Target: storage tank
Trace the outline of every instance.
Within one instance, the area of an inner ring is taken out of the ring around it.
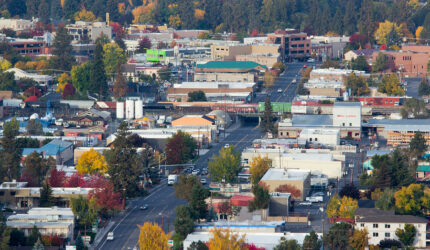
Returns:
[[[343,95],[344,102],[345,101],[349,101],[349,96],[348,92],[344,92]]]
[[[142,100],[139,100],[135,101],[135,118],[138,119],[142,118],[143,116],[143,102]]]
[[[116,115],[117,119],[124,119],[124,102],[117,102],[116,107]]]
[[[126,100],[126,114],[125,112],[126,119],[134,119],[134,100]]]

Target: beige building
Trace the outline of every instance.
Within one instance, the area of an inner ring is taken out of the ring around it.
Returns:
[[[108,37],[108,39],[112,39],[112,27],[108,25],[104,22],[94,22],[94,23],[83,21],[77,21],[73,24],[69,24],[64,27],[68,30],[69,35],[71,35],[74,42],[78,42],[82,40],[88,39],[92,41],[93,43],[99,37],[103,34],[104,35]]]
[[[32,23],[30,20],[18,19],[7,19],[1,18],[0,21],[0,29],[11,29],[15,31],[19,31],[30,30],[32,27]]]
[[[309,170],[285,169],[280,169],[270,168],[265,174],[262,178],[260,182],[261,183],[269,188],[269,192],[277,192],[277,188],[283,185],[289,185],[294,187],[301,192],[299,196],[293,196],[293,199],[304,200],[308,194],[311,188],[311,184],[310,177],[311,179],[311,174]]]
[[[256,81],[255,76],[253,73],[243,72],[245,73],[233,73],[213,72],[209,72],[207,73],[199,73],[194,75],[194,81],[199,82],[254,82]]]
[[[211,60],[232,61],[251,61],[265,66],[271,68],[275,62],[280,61],[280,56],[279,49],[280,45],[274,44],[252,44],[244,45],[246,44],[234,45],[211,45]]]

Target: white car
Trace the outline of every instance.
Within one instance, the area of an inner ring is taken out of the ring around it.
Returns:
[[[203,178],[200,180],[201,184],[205,185],[207,183],[206,179]]]
[[[231,146],[229,144],[225,144],[224,147],[225,148],[229,148]]]
[[[309,62],[315,62],[315,60],[316,59],[310,58],[306,61]]]
[[[199,171],[197,168],[196,170],[194,170],[192,171],[192,175],[198,175]]]
[[[308,206],[312,205],[312,203],[308,201],[304,201],[306,202],[300,202],[299,205]]]
[[[277,91],[278,93],[282,93],[283,91],[280,87]]]
[[[114,233],[113,232],[109,232],[107,236],[107,240],[111,240],[109,241],[114,240]]]

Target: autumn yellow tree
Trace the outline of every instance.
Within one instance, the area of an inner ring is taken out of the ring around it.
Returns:
[[[10,69],[12,65],[8,60],[4,59],[0,61],[0,67],[1,71],[4,71]]]
[[[137,23],[143,18],[140,16],[149,15],[156,3],[154,0],[143,0],[143,4],[133,9],[132,12],[134,19],[133,18],[133,23]]]
[[[349,242],[352,247],[357,250],[364,250],[368,245],[368,231],[365,229],[361,230],[355,230],[353,234],[349,239]]]
[[[375,38],[378,42],[378,44],[386,44],[387,42],[387,36],[393,28],[401,38],[403,36],[402,29],[401,25],[398,25],[395,23],[387,20],[384,22],[379,23],[378,29],[375,31],[374,36]]]
[[[345,196],[341,198],[339,196],[335,195],[330,200],[327,206],[327,213],[328,217],[333,218],[354,218],[355,212],[358,206],[358,201],[347,196]]]
[[[265,88],[269,87],[273,86],[273,85],[275,78],[271,72],[270,71],[266,71],[264,77],[264,84],[263,84]]]
[[[258,183],[271,166],[272,161],[266,156],[264,158],[259,155],[259,156],[253,158],[251,163],[250,164],[251,182],[253,185],[257,185]]]
[[[180,18],[179,14],[175,15],[170,15],[168,21],[169,19],[169,26],[171,26],[175,28],[179,28],[182,24],[181,18]]]
[[[58,84],[56,92],[58,92],[62,93],[66,84],[71,82],[71,78],[68,73],[65,73],[61,74],[58,78]]]
[[[85,174],[91,174],[89,175],[96,174],[96,173],[103,174],[107,172],[107,165],[104,156],[96,151],[92,148],[89,151],[85,152],[80,156],[78,160],[78,164],[76,166],[78,173]]]
[[[396,211],[401,214],[420,215],[429,211],[430,207],[430,189],[422,184],[412,184],[407,187],[403,187],[398,191],[394,194],[395,200]]]
[[[195,9],[194,11],[194,15],[197,20],[203,20],[205,15],[205,11],[201,9]]]
[[[415,32],[415,36],[418,42],[420,40],[420,36],[423,29],[423,26],[419,26],[419,28],[418,26]]]
[[[86,9],[82,9],[82,10],[76,13],[75,13],[74,17],[75,21],[87,21],[92,22],[96,20],[96,17],[92,11],[87,11]]]
[[[166,250],[168,249],[168,245],[167,245],[169,237],[169,235],[164,233],[163,229],[157,224],[156,223],[152,224],[151,222],[145,222],[143,226],[139,225],[138,226],[140,230],[139,238],[138,242],[140,249],[149,249]]]
[[[239,237],[239,235],[232,232],[231,230],[227,229],[220,229],[216,227],[209,232],[212,234],[212,238],[209,239],[208,245],[209,249],[214,250],[239,250],[246,249],[244,245],[245,241],[244,236],[243,237]]]

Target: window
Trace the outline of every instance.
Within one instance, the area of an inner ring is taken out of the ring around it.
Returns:
[[[289,132],[287,132],[286,135],[289,136]]]
[[[315,138],[315,141],[318,141],[318,138]]]
[[[361,227],[364,227],[364,223],[361,223]]]
[[[349,123],[350,126],[352,126],[352,123]]]
[[[280,135],[283,136],[283,132],[280,132]]]
[[[373,224],[373,228],[378,228],[378,224]]]
[[[308,139],[311,141],[309,142],[312,142],[312,138]]]
[[[390,228],[390,224],[385,224],[385,228]]]
[[[389,238],[390,237],[390,233],[385,233],[385,237]]]
[[[342,123],[342,126],[345,126],[345,123]]]
[[[378,237],[380,235],[376,232],[374,232],[373,235],[373,237]]]

